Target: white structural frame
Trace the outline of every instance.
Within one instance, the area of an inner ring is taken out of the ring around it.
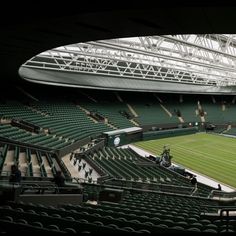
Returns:
[[[153,80],[207,85],[224,86],[236,85],[236,35],[204,34],[206,35],[177,35],[149,36],[106,40],[94,41],[64,46],[44,52],[32,58],[22,65],[23,67],[54,70],[66,72],[77,72],[83,74],[114,76],[125,78],[133,78],[145,80]]]

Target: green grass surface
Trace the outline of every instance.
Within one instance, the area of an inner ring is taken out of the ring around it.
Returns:
[[[164,145],[169,145],[170,149],[170,152],[173,157],[172,161],[181,165],[185,167],[196,171],[212,178],[220,182],[231,186],[236,187],[236,139],[217,135],[201,133],[196,134],[188,135],[181,136],[148,141],[140,142],[135,143],[134,145],[154,154],[159,156],[161,154]]]

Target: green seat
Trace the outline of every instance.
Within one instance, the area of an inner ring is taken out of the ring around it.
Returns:
[[[218,233],[216,230],[212,229],[206,229],[201,232],[208,233]]]
[[[224,229],[219,232],[221,233],[235,233],[235,231],[231,229],[226,230],[228,229]]]
[[[189,226],[194,227],[201,229],[202,229],[203,225],[200,223],[196,222],[194,223],[193,223]]]
[[[218,229],[217,225],[213,224],[208,224],[204,226],[204,228],[209,229],[217,230]]]
[[[200,229],[195,227],[190,227],[192,228],[187,229],[187,231],[196,232],[201,232],[201,230]]]
[[[37,227],[43,228],[43,224],[41,222],[35,221],[37,222],[34,222],[30,225]]]
[[[139,233],[152,233],[150,231],[145,229],[141,229],[141,230],[136,231]]]
[[[65,232],[70,234],[71,233],[77,233],[75,229],[71,228],[65,228],[64,230]]]
[[[2,216],[1,219],[8,222],[13,222],[13,218],[10,216]]]
[[[168,228],[168,226],[164,224],[158,224],[157,227],[160,228],[164,229]]]
[[[124,227],[123,229],[129,232],[134,232],[135,230],[133,228],[129,227]]]
[[[174,226],[172,227],[171,228],[171,229],[176,230],[184,230],[182,231],[186,230],[182,227],[180,226]]]
[[[188,227],[188,223],[184,221],[179,221],[181,222],[174,223],[178,226],[180,226],[186,228]]]
[[[191,218],[193,217],[186,219],[188,223],[197,223],[199,221],[195,218]]]

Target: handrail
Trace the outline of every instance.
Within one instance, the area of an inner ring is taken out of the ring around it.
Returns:
[[[85,155],[86,159],[85,159],[88,164],[92,166],[92,168],[94,168],[99,175],[103,176],[108,175],[104,169],[101,164],[97,163],[94,162],[93,159],[88,157],[87,154]]]
[[[107,187],[117,189],[121,189],[131,191],[136,191],[146,193],[155,193],[173,196],[183,196],[191,198],[200,198],[200,199],[203,197],[197,197],[184,194],[169,192],[163,192],[159,190],[153,190],[138,188],[134,187],[120,186],[111,185],[108,183],[91,183],[85,182],[86,185],[94,185],[101,188],[101,187],[103,188]]]
[[[68,175],[69,178],[70,179],[72,177],[70,172],[69,171],[67,167],[63,161],[60,161],[60,163],[57,163],[60,165],[61,163],[61,166],[64,170],[66,173],[63,173],[67,175],[67,176],[64,176],[67,177]]]
[[[229,212],[232,211],[236,211],[236,207],[225,207],[221,209],[220,212],[220,217],[223,217],[224,216],[223,213],[226,212],[226,216],[229,217]]]
[[[32,149],[44,152],[47,152],[52,154],[56,153],[54,152],[56,151],[50,148],[43,147],[35,144],[25,143],[18,141],[17,141],[3,137],[0,137],[0,143],[6,144],[14,146],[18,146],[20,147]]]
[[[167,184],[155,183],[151,183],[139,182],[128,180],[117,179],[113,179],[112,181],[113,183],[117,181],[121,183],[121,185],[116,185],[122,187],[136,188],[145,189],[151,191],[159,191],[167,193],[181,194],[185,194],[184,195],[192,193],[192,192],[194,188],[192,187],[184,186],[180,186]]]
[[[41,183],[39,181],[38,183],[32,182],[26,182],[22,181],[21,183],[17,183],[1,182],[0,186],[17,186],[21,188],[21,194],[23,194],[28,190],[37,191],[34,193],[40,194],[44,194],[44,193],[46,190],[55,191],[55,193],[61,192],[64,190],[74,190],[78,189],[82,190],[83,189],[81,185],[78,183],[79,184],[69,182],[65,182],[65,186],[60,186],[62,187],[57,186],[54,182],[50,181],[45,181]]]
[[[231,192],[227,192],[216,190],[212,190],[209,195],[208,198],[213,198],[218,197],[220,201],[221,200],[236,200],[236,191]],[[225,199],[220,199],[223,198]]]
[[[40,174],[40,176],[28,176],[27,173],[29,172],[25,171],[21,171],[21,176],[22,178],[27,177],[42,177],[41,174],[40,170],[39,172],[33,172],[33,174]],[[1,175],[0,177],[9,177],[11,175],[11,171],[0,171]]]
[[[211,205],[200,205],[203,207],[213,208],[220,209],[234,209],[235,212],[236,210],[236,206],[228,205],[230,206],[224,205],[213,205],[215,206]]]
[[[229,212],[232,211],[236,211],[236,208],[224,208],[220,210],[220,214],[221,220],[222,222],[224,217],[223,213],[226,212],[226,232],[229,232]]]

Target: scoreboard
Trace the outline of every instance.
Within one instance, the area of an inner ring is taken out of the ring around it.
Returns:
[[[106,132],[103,133],[104,138],[105,137],[107,146],[115,147],[125,145],[134,142],[142,140],[143,131],[142,128],[136,127],[132,127],[130,128],[129,128],[117,130]]]

